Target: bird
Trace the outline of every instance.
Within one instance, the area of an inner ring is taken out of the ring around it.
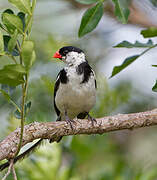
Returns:
[[[80,49],[76,47],[72,46],[65,46],[60,49],[54,54],[53,58],[58,58],[67,65],[58,73],[54,87],[54,97],[53,102],[55,111],[57,115],[57,121],[66,121],[70,126],[73,130],[73,118],[85,119],[86,115],[91,122],[93,126],[96,119],[92,117],[89,113],[91,109],[92,109],[96,102],[96,92],[97,86],[96,81],[95,74],[93,70],[86,59],[85,53]],[[16,157],[14,160],[14,164],[18,161],[24,158],[34,151],[38,146],[42,143],[43,139],[40,139],[32,146],[24,152]],[[0,172],[10,165],[9,161],[0,165]],[[55,141],[59,142],[63,137],[59,137]],[[50,143],[54,141],[54,138],[49,140]]]
[[[89,64],[87,60],[84,51],[79,48],[72,46],[65,46],[60,49],[54,54],[53,58],[58,58],[66,64],[66,66],[58,73],[55,84],[54,89],[54,108],[57,115],[57,121],[65,121],[70,124],[70,125],[73,130],[73,119],[77,117],[79,119],[83,119],[87,116],[93,126],[96,121],[91,115],[90,117],[89,111],[92,109],[96,102],[96,90],[97,86],[96,82],[95,73]],[[60,139],[56,142],[60,141],[62,137],[60,137]],[[52,142],[52,140],[49,141]]]

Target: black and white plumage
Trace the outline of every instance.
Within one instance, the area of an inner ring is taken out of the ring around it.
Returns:
[[[95,74],[94,72],[86,60],[84,52],[80,49],[75,47],[69,46],[61,48],[58,52],[55,53],[54,58],[59,58],[66,63],[66,67],[61,70],[58,75],[56,81],[54,89],[54,106],[56,113],[58,117],[57,120],[65,120],[72,126],[71,121],[76,117],[82,119],[84,119],[87,115],[89,120],[91,120],[92,124],[96,120],[90,116],[89,112],[95,104],[96,100],[96,83]],[[37,142],[33,145],[33,146],[23,153],[18,156],[14,159],[14,163],[19,160],[23,158],[29,153],[33,151],[42,141],[44,139],[41,139]],[[9,161],[0,166],[0,171],[1,171],[10,165]],[[58,142],[60,141],[62,137],[61,137],[56,141]],[[53,142],[53,139],[50,139],[50,142]]]
[[[72,46],[67,46],[60,49],[60,50],[55,53],[54,58],[58,58],[62,60],[62,61],[66,63],[66,65],[59,73],[56,80],[54,91],[54,107],[58,117],[58,120],[65,120],[69,122],[71,124],[72,119],[76,118],[75,117],[83,119],[87,116],[92,122],[92,124],[95,119],[93,118],[88,114],[89,112],[95,104],[96,100],[96,83],[95,74],[94,72],[86,60],[84,52],[80,49]]]
[[[71,126],[72,127],[71,121],[76,117],[82,119],[84,119],[87,115],[89,120],[91,120],[92,124],[96,120],[90,116],[89,112],[94,105],[96,101],[96,83],[95,74],[85,58],[85,56],[84,52],[80,49],[75,47],[69,46],[61,48],[58,52],[55,53],[54,58],[59,58],[66,63],[66,67],[61,70],[58,75],[56,81],[54,91],[54,105],[56,113],[58,117],[57,120],[66,120]],[[28,154],[34,150],[42,141],[44,139],[40,139],[40,140],[27,150],[18,156],[14,159],[14,163],[19,160],[23,158]],[[1,171],[10,165],[9,161],[0,166],[0,171]],[[61,137],[56,141],[58,142],[60,141],[62,137]],[[54,141],[50,138],[50,142]]]

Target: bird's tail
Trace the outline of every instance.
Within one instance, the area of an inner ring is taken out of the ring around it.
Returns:
[[[60,138],[53,140],[55,139],[49,139],[49,143],[51,143],[55,141],[58,143],[60,142],[63,136],[58,137]]]
[[[51,143],[55,141],[58,143],[60,142],[63,136],[59,137],[60,138],[53,140],[55,139],[49,139],[49,143]],[[61,121],[61,116],[58,116],[56,121]]]
[[[21,160],[27,156],[36,149],[36,147],[40,145],[43,139],[41,139],[38,141],[32,146],[24,152],[18,156],[14,158],[14,165],[17,161]],[[0,166],[0,171],[2,171],[6,168],[9,167],[10,162],[8,160],[7,162],[1,165]]]

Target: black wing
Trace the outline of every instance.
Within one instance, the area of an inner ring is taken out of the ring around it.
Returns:
[[[91,72],[92,74],[92,69],[89,65],[88,62],[84,62],[80,64],[80,66],[79,64],[77,68],[77,72],[80,76],[80,74],[83,74],[84,78],[83,76],[83,79],[82,83],[84,83],[88,82]]]
[[[56,105],[55,99],[57,91],[59,88],[60,83],[66,84],[68,81],[67,74],[66,76],[66,71],[63,69],[62,69],[57,76],[57,77],[54,88],[54,106],[57,116],[60,116],[60,112]]]
[[[57,79],[55,83],[54,90],[54,108],[58,117],[60,114],[60,112],[56,105],[55,99],[57,91],[59,87],[60,83],[60,77],[59,79],[60,72],[57,77]]]
[[[97,90],[97,83],[95,78],[95,87]]]
[[[90,66],[87,61],[85,62],[84,62],[79,65],[78,64],[77,73],[79,74],[83,74],[84,78],[83,76],[83,81],[80,83],[84,83],[88,82],[89,79],[91,74],[95,75],[94,72]],[[95,88],[97,88],[96,79],[95,81]]]

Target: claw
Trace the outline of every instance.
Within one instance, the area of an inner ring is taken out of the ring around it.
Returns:
[[[90,120],[92,124],[92,126],[94,126],[94,122],[97,123],[96,119],[92,117],[88,114],[88,120]]]
[[[75,121],[70,119],[66,114],[65,118],[65,122],[66,121],[68,125],[69,123],[72,130],[74,129],[72,123],[76,122]]]
[[[65,112],[65,121],[66,121],[68,125],[69,123],[72,130],[74,129],[72,123],[75,123],[75,121],[69,118],[66,111]]]

